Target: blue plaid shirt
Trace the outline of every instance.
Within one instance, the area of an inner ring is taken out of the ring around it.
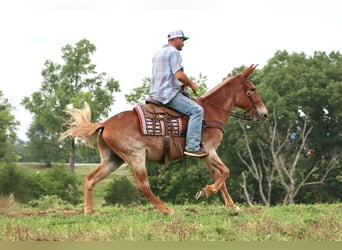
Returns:
[[[182,63],[182,58],[180,52],[176,48],[168,44],[163,46],[161,50],[155,54],[152,60],[153,64],[152,71],[152,79],[150,87],[150,96],[151,98],[164,104],[167,104],[180,90],[178,81],[175,76],[175,73],[183,68]]]

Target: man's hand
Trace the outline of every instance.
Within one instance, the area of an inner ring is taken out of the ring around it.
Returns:
[[[194,92],[196,92],[198,88],[198,85],[196,83],[192,82],[191,83],[189,86],[192,90]]]
[[[185,85],[191,88],[194,92],[197,91],[198,87],[196,83],[192,82],[189,78],[183,71],[184,70],[180,70],[176,72],[175,75],[178,80]]]

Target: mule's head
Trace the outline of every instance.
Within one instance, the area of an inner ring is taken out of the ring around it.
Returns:
[[[237,106],[243,109],[252,117],[254,121],[258,121],[260,122],[265,121],[268,117],[268,112],[259,94],[258,94],[254,85],[248,78],[248,77],[254,70],[257,66],[251,65],[249,68],[245,69],[242,73],[237,76],[237,80],[241,83],[239,87],[240,91],[237,91],[236,98],[236,106]]]

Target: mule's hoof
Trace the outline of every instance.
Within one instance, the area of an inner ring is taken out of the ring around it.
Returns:
[[[84,210],[85,215],[86,214],[89,214],[90,215],[95,213],[95,210]]]
[[[236,207],[231,208],[231,210],[230,214],[234,216],[235,216],[241,213],[243,211],[239,208],[241,207],[236,206]]]
[[[164,209],[159,209],[159,212],[164,215],[172,215],[176,213],[175,210],[174,210],[170,208],[162,208]]]
[[[206,191],[205,193],[204,189],[200,190],[198,190],[195,196],[196,200],[202,199],[206,198]]]

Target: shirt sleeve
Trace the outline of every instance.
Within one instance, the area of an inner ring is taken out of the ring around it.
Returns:
[[[172,73],[174,74],[178,71],[183,68],[182,63],[182,58],[180,52],[177,50],[173,50],[170,57],[170,64]]]

